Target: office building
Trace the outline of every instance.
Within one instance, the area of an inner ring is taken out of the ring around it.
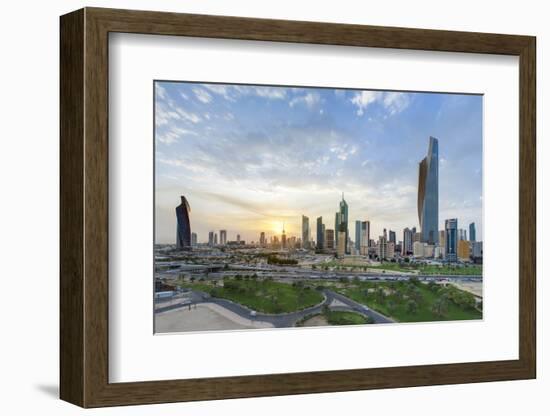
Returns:
[[[226,245],[227,243],[227,231],[225,230],[220,230],[219,234],[220,236],[220,242],[219,240],[220,245]]]
[[[438,224],[439,220],[438,211],[438,191],[439,187],[438,174],[438,141],[435,137],[430,137],[429,142],[428,152],[425,158],[419,163],[418,190],[418,213],[421,231],[421,241],[430,244],[438,244]]]
[[[260,246],[265,247],[266,245],[266,241],[265,232],[261,232],[260,235]]]
[[[346,237],[346,236],[344,231],[340,231],[336,234],[338,234],[337,256],[342,259],[345,255]]]
[[[360,254],[364,256],[368,256],[368,251],[370,243],[370,221],[362,221],[361,224],[361,235]]]
[[[176,237],[176,245],[178,249],[182,249],[191,247],[191,232],[189,214],[191,210],[188,202],[183,194],[181,197],[181,204],[176,207],[177,228]]]
[[[457,219],[446,219],[445,222],[445,259],[450,262],[457,262],[458,237],[457,233],[458,227],[458,223]]]
[[[394,245],[394,247],[397,243],[396,239],[396,235],[395,231],[389,230],[389,234],[388,241],[393,243]]]
[[[355,223],[355,247],[356,251],[360,252],[361,246],[361,222],[360,220],[356,220]]]
[[[379,260],[384,260],[388,258],[388,247],[387,232],[385,228],[383,231],[383,235],[379,237],[377,248],[377,252]]]
[[[316,241],[316,246],[318,250],[323,250],[324,248],[324,226],[322,220],[322,216],[317,218],[316,223],[316,236],[317,234]]]
[[[336,245],[338,246],[340,236],[340,232],[344,232],[345,238],[344,242],[345,246],[345,252],[349,254],[348,239],[349,241],[348,218],[348,207],[347,203],[344,198],[344,194],[342,194],[342,199],[339,205],[339,210],[336,214],[335,219],[335,225]]]
[[[407,228],[406,227],[403,231],[402,255],[405,256],[412,254],[413,250],[413,233],[411,229]]]
[[[424,247],[428,244],[419,241],[415,241],[413,244],[413,256],[417,258],[423,258],[424,256]]]
[[[327,250],[334,250],[335,248],[335,235],[334,230],[330,229],[326,229],[325,231],[324,240],[324,248]]]
[[[475,261],[482,258],[483,256],[483,244],[481,241],[477,241],[472,243],[472,256],[474,260]]]
[[[208,244],[209,246],[213,246],[214,244],[214,232],[212,231],[210,231],[208,235],[209,235],[208,238]]]
[[[386,259],[390,259],[394,258],[395,254],[395,249],[396,245],[393,242],[389,241],[388,240],[387,247]]]
[[[310,233],[309,222],[309,218],[303,215],[302,216],[302,247],[306,249],[309,249],[310,244]]]
[[[462,261],[469,261],[470,259],[471,249],[470,242],[466,240],[459,240],[458,242],[457,253],[457,257]]]
[[[475,242],[476,240],[476,229],[475,224],[473,221],[469,226],[469,241],[471,242]]]
[[[191,245],[193,246],[197,246],[198,242],[197,234],[193,232],[191,234]]]

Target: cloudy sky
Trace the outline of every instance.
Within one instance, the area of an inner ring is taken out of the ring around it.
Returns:
[[[280,234],[284,223],[287,235],[301,235],[301,214],[308,216],[314,240],[316,218],[322,216],[327,229],[334,229],[334,216],[343,191],[349,206],[350,234],[354,239],[354,221],[371,220],[371,238],[376,238],[384,228],[395,230],[401,240],[403,227],[418,226],[417,203],[418,163],[427,153],[429,135],[439,138],[440,166],[440,230],[446,218],[458,218],[460,228],[466,228],[471,221],[476,223],[478,239],[482,239],[482,96],[469,95],[254,86],[156,81],[155,86],[156,203],[155,214],[157,243],[174,243],[176,225],[175,208],[184,194],[191,205],[191,227],[201,242],[207,241],[208,231],[228,230],[228,239],[233,240],[238,232],[246,241],[257,241],[262,230],[268,235]]]

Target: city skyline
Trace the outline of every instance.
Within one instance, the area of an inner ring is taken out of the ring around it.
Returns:
[[[478,240],[482,240],[481,196],[481,97],[470,95],[387,92],[306,88],[260,87],[233,85],[156,82],[156,243],[173,243],[176,224],[174,209],[181,195],[186,195],[192,206],[191,229],[202,243],[209,231],[227,230],[227,240],[233,240],[238,233],[245,241],[258,241],[261,231],[267,236],[281,235],[283,222],[287,237],[301,235],[303,215],[309,217],[310,239],[316,240],[313,224],[315,218],[322,217],[327,229],[331,229],[334,216],[339,209],[337,196],[344,192],[349,206],[347,224],[350,235],[356,220],[371,222],[370,238],[377,238],[385,227],[401,234],[404,228],[419,227],[417,207],[418,163],[426,154],[426,137],[435,136],[440,140],[439,230],[444,229],[444,219],[458,218],[461,229],[474,221]]]

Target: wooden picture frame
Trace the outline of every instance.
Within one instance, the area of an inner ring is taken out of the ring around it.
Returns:
[[[93,407],[312,393],[536,378],[536,117],[535,75],[536,71],[536,41],[534,37],[524,36],[337,24],[93,8],[86,8],[62,16],[60,20],[60,103],[61,176],[60,315],[60,395],[62,399],[83,407]],[[520,125],[519,246],[519,359],[515,360],[348,370],[124,383],[109,383],[108,374],[108,111],[108,36],[110,32],[286,42],[508,55],[518,56],[520,69],[519,114]]]

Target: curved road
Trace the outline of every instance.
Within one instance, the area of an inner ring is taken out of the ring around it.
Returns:
[[[295,326],[296,322],[309,315],[321,314],[324,306],[328,306],[333,310],[354,312],[370,318],[375,324],[386,323],[391,323],[396,322],[389,318],[371,309],[340,294],[325,289],[323,291],[324,301],[317,305],[295,312],[279,314],[271,314],[256,312],[255,316],[251,315],[252,310],[243,305],[231,301],[226,299],[212,297],[207,293],[196,291],[191,292],[192,298],[192,302],[182,303],[172,305],[156,309],[156,313],[184,307],[194,304],[203,303],[213,303],[218,305],[235,313],[245,319],[253,321],[259,321],[271,323],[275,328],[291,327]],[[345,305],[339,306],[330,307],[330,304],[335,300]]]

